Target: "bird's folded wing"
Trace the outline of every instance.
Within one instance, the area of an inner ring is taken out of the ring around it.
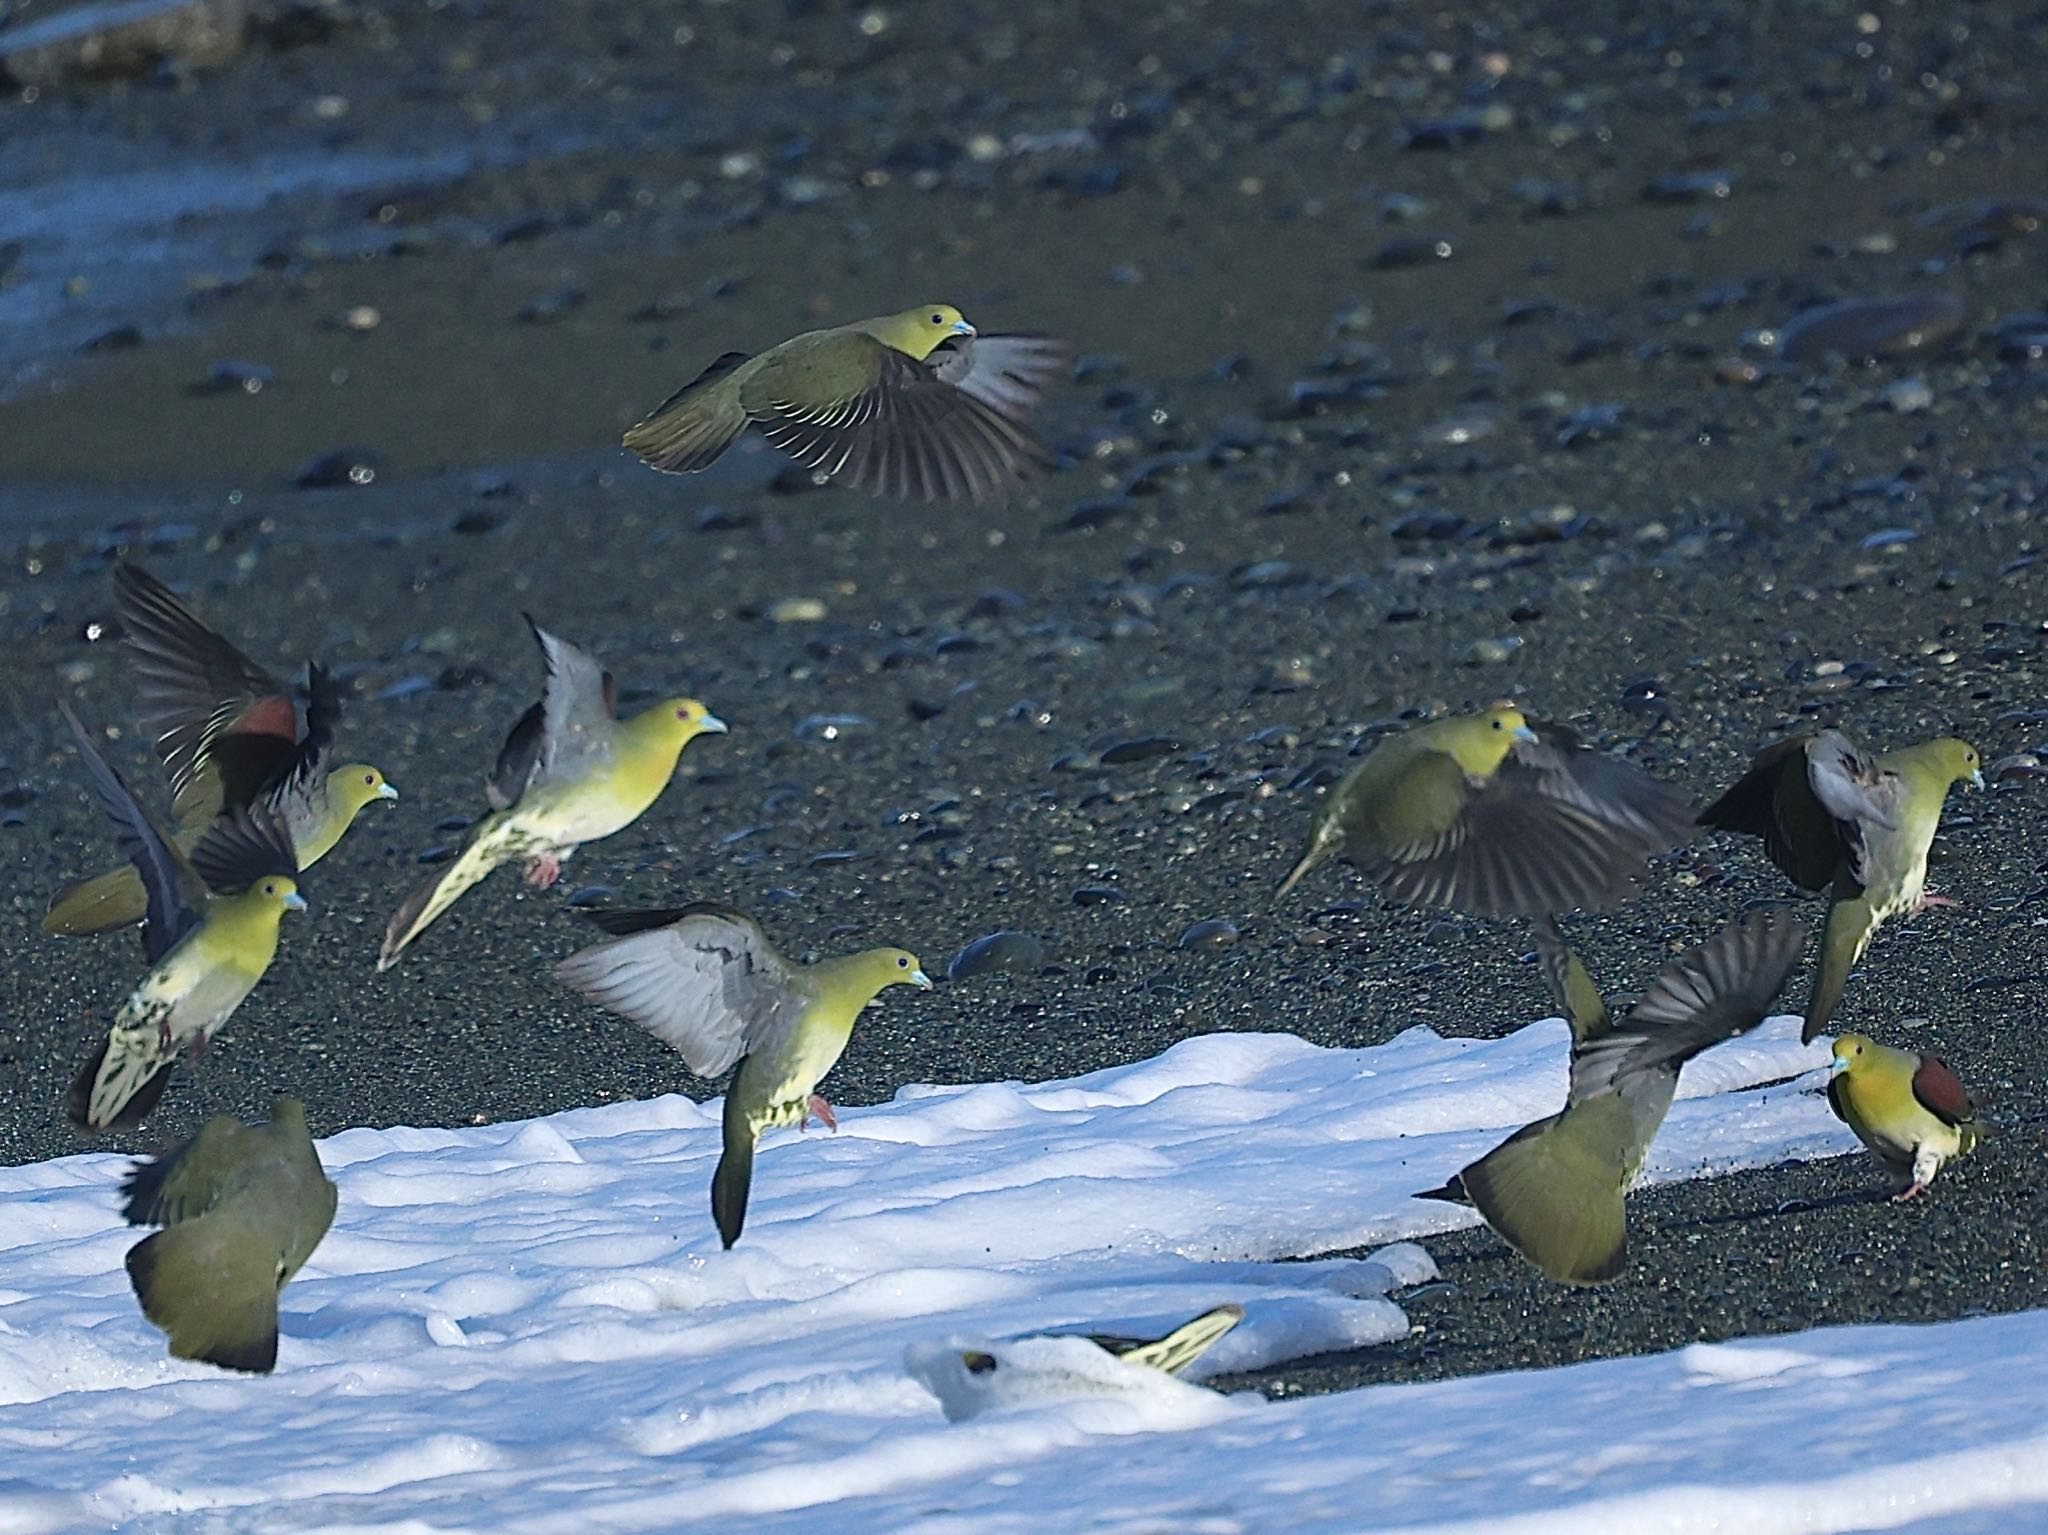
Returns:
[[[753,921],[717,908],[686,909],[675,921],[630,932],[574,954],[556,966],[556,979],[675,1047],[694,1074],[715,1077],[795,1023],[805,1000],[800,976],[777,955]]]
[[[1914,1098],[1929,1112],[1950,1126],[1958,1126],[1976,1120],[1976,1106],[1971,1096],[1950,1068],[1935,1055],[1925,1054],[1911,1079]]]

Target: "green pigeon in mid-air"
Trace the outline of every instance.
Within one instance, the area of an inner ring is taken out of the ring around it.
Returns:
[[[126,1267],[146,1317],[169,1335],[171,1354],[249,1373],[271,1372],[278,1356],[278,1296],[325,1236],[337,1207],[337,1189],[326,1176],[310,1137],[303,1104],[286,1096],[273,1101],[270,1121],[250,1126],[227,1114],[214,1116],[191,1141],[172,1154],[136,1165],[127,1177],[125,1215],[130,1223],[163,1226],[128,1252]]]
[[[334,847],[366,804],[398,797],[379,769],[365,762],[332,763],[332,735],[341,710],[340,691],[317,662],[308,666],[308,698],[303,705],[278,681],[207,624],[192,608],[140,565],[122,563],[113,572],[123,649],[136,682],[141,730],[162,759],[173,790],[173,844],[189,856],[212,824],[240,808],[258,808],[281,816],[290,835],[297,871],[309,869]],[[65,888],[51,899],[42,927],[52,935],[83,936],[108,932],[143,921],[148,901],[136,869],[125,866]]]
[[[1928,856],[1948,791],[1957,782],[1983,787],[1980,757],[1974,746],[1955,738],[1941,738],[1879,755],[1867,752],[1837,729],[1782,740],[1759,753],[1741,778],[1698,816],[1702,825],[1760,836],[1771,860],[1805,890],[1828,892],[1829,905],[1815,980],[1804,1014],[1803,1041],[1810,1042],[1829,1026],[1851,972],[1884,922],[1950,901],[1925,890]]]
[[[1042,335],[981,335],[952,305],[934,304],[795,336],[758,354],[728,352],[626,433],[623,444],[656,470],[687,473],[708,467],[750,426],[805,468],[876,494],[898,498],[979,502],[1000,499],[1048,465],[1048,454],[1026,425],[1038,399],[1068,361],[1066,344]]]
[[[1415,726],[1381,742],[1334,788],[1314,819],[1309,847],[1280,886],[1282,896],[1329,858],[1341,857],[1398,901],[1485,916],[1539,916],[1581,907],[1609,905],[1633,893],[1651,856],[1677,845],[1691,833],[1691,809],[1683,795],[1622,760],[1589,750],[1565,727],[1531,721],[1516,707],[1500,705],[1480,713]]]
[[[1441,1187],[1417,1196],[1472,1205],[1515,1250],[1557,1283],[1594,1284],[1616,1280],[1627,1265],[1625,1195],[1637,1177],[1675,1096],[1682,1066],[1693,1057],[1760,1024],[1804,945],[1806,930],[1787,910],[1753,913],[1665,967],[1642,998],[1619,1020],[1614,1019],[1553,921],[1541,918],[1534,925],[1545,979],[1574,1032],[1567,1103],[1562,1112],[1525,1126]]]
[[[733,1247],[744,1225],[757,1141],[768,1128],[803,1125],[813,1114],[836,1129],[832,1107],[815,1089],[839,1059],[860,1013],[884,988],[896,984],[932,987],[916,956],[899,948],[879,948],[805,965],[782,958],[753,919],[725,906],[697,903],[675,909],[599,911],[588,915],[612,937],[560,962],[554,972],[559,981],[673,1046],[693,1073],[710,1079],[738,1065],[723,1104],[723,1153],[712,1182],[713,1217],[725,1248]]]

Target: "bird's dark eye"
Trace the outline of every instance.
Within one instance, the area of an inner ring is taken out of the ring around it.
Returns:
[[[963,1354],[963,1363],[970,1374],[981,1375],[993,1372],[997,1366],[997,1360],[991,1355],[984,1352],[969,1352]]]
[[[363,780],[365,784],[374,784],[376,780],[376,774],[365,774]]]
[[[907,969],[909,964],[908,959],[899,957],[898,963],[899,967]]]
[[[943,325],[946,323],[943,315],[935,312],[931,317],[931,323],[935,325]]]

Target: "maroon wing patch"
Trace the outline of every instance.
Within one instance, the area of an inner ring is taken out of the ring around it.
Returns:
[[[1913,1094],[1923,1107],[1947,1124],[1953,1126],[1975,1121],[1976,1109],[1973,1099],[1953,1072],[1936,1055],[1923,1055],[1912,1081]]]

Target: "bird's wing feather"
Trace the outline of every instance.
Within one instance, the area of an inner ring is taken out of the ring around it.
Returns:
[[[202,1215],[215,1204],[241,1167],[246,1155],[259,1147],[257,1133],[230,1114],[214,1115],[191,1141],[167,1155],[135,1163],[125,1178],[123,1216],[132,1224],[170,1225]]]
[[[1892,829],[1898,826],[1904,806],[1905,786],[1898,774],[1881,768],[1870,754],[1860,750],[1839,730],[1819,732],[1807,749],[1807,775],[1817,801],[1838,820]]]
[[[1747,1031],[1761,1021],[1803,949],[1807,930],[1786,908],[1753,912],[1665,967],[1642,998],[1611,1033],[1574,1053],[1570,1091],[1574,1103],[1608,1090],[1632,1093],[1649,1073],[1674,1073],[1684,1062],[1714,1044]]]
[[[1911,1080],[1914,1098],[1930,1113],[1950,1126],[1962,1125],[1976,1120],[1976,1106],[1971,1096],[1951,1069],[1937,1056],[1924,1053]]]
[[[878,494],[912,499],[985,501],[1003,498],[1016,483],[1046,468],[1045,450],[1004,404],[993,404],[984,395],[948,383],[930,366],[872,340],[872,380],[863,389],[826,401],[767,398],[749,401],[749,414],[771,443],[804,466]],[[850,377],[869,370],[848,370]]]
[[[298,872],[296,854],[288,826],[282,814],[261,807],[235,810],[215,820],[193,849],[190,864],[212,892],[224,893],[243,889],[260,880],[275,876],[295,877]]]
[[[1059,338],[1032,334],[996,334],[961,337],[940,346],[925,361],[940,380],[970,395],[1008,419],[1021,424],[1030,416],[1041,396],[1069,365],[1071,349]]]
[[[543,652],[548,676],[541,703],[542,717],[538,755],[530,781],[531,787],[579,777],[612,754],[615,722],[611,707],[615,694],[615,681],[591,653],[541,628],[529,617],[528,621]]]
[[[1569,947],[1557,921],[1548,915],[1531,919],[1543,979],[1553,999],[1572,1028],[1575,1048],[1610,1031],[1611,1013],[1581,961]]]
[[[801,975],[777,955],[756,923],[732,911],[709,907],[687,908],[669,923],[639,927],[568,957],[554,969],[558,980],[672,1045],[695,1074],[713,1078],[770,1040],[797,1017],[807,999]],[[610,913],[615,921],[628,914]]]
[[[201,923],[206,894],[204,881],[160,830],[115,771],[97,751],[69,706],[61,706],[76,738],[96,794],[106,814],[116,825],[118,847],[139,872],[147,897],[144,933],[145,954],[152,965]]]
[[[1845,859],[1845,830],[1815,794],[1808,770],[1807,750],[1814,737],[1806,733],[1771,744],[1756,755],[1743,775],[1698,816],[1702,825],[1761,837],[1768,858],[1804,889],[1819,890],[1830,884]]]
[[[124,563],[115,568],[117,600],[141,715],[140,724],[169,771],[181,818],[214,813],[228,805],[249,803],[291,763],[302,736],[299,709],[284,686],[201,620],[190,607],[141,567]],[[202,810],[187,803],[196,796],[213,800]],[[212,775],[208,784],[198,784],[201,774]]]

